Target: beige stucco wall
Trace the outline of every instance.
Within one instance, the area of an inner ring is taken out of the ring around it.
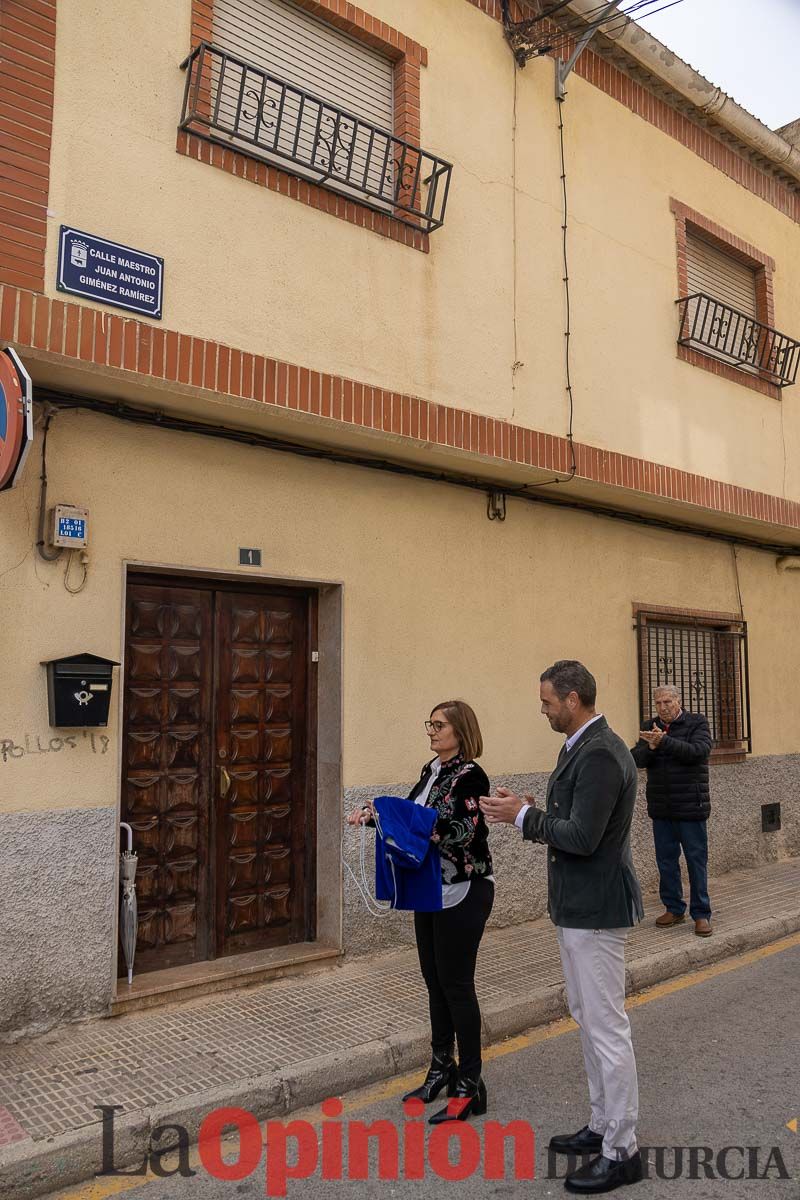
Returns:
[[[512,144],[515,74],[499,25],[464,0],[370,0],[369,10],[429,47],[429,66],[422,71],[422,143],[455,163],[448,215],[427,256],[175,153],[175,136],[184,78],[177,66],[189,48],[190,0],[144,0],[129,10],[91,0],[59,0],[47,280],[54,295],[57,229],[64,222],[164,256],[166,263],[164,326],[563,435],[568,427],[564,386],[558,142],[550,60],[537,60],[516,75],[516,155]],[[800,419],[792,388],[782,403],[677,361],[675,350],[677,292],[674,224],[668,201],[672,194],[775,257],[775,323],[789,334],[800,334],[800,232],[793,222],[574,74],[564,108],[569,192],[576,438],[775,494],[800,495]],[[522,363],[511,385],[514,357]]]
[[[88,585],[76,596],[63,589],[64,564],[38,561],[33,548],[38,472],[27,471],[24,487],[4,495],[0,513],[0,619],[12,635],[4,640],[4,686],[0,694],[0,811],[114,806],[119,790],[118,671],[109,729],[50,751],[50,739],[66,733],[48,728],[43,659],[84,650],[122,659],[123,562],[137,561],[209,571],[237,570],[239,545],[262,547],[264,575],[344,583],[343,669],[344,781],[350,787],[413,777],[428,748],[421,724],[433,703],[457,694],[473,702],[485,730],[487,771],[493,775],[548,770],[559,745],[538,711],[536,678],[555,657],[581,657],[598,677],[600,706],[621,735],[633,737],[637,718],[636,656],[631,607],[633,601],[736,612],[738,605],[730,546],[513,501],[504,524],[487,521],[483,494],[127,424],[81,412],[60,412],[53,421],[48,444],[49,498],[88,506],[92,518]],[[791,695],[800,665],[800,628],[795,618],[800,600],[800,574],[778,574],[773,555],[738,550],[743,607],[750,624],[752,721],[756,756],[797,752],[797,716],[775,697]]]

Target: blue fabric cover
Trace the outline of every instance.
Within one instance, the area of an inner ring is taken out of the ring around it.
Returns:
[[[437,820],[437,811],[403,798],[383,796],[373,799],[376,816],[376,899],[389,900],[395,909],[430,912],[442,910],[442,886],[441,863],[438,849],[430,839]]]

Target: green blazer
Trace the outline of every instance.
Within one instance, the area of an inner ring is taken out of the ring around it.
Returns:
[[[585,730],[568,754],[564,747],[547,785],[546,811],[531,807],[523,820],[523,838],[548,845],[548,912],[554,924],[571,928],[602,929],[630,927],[643,918],[641,891],[632,860],[629,834],[637,791],[637,769],[628,747],[610,728],[602,716]]]

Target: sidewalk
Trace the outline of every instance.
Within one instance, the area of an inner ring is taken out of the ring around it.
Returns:
[[[162,1123],[181,1123],[193,1139],[207,1111],[224,1104],[244,1107],[263,1120],[424,1064],[429,1054],[425,998],[414,950],[405,950],[164,1008],[64,1028],[29,1042],[0,1048],[0,1195],[22,1200],[92,1177],[101,1166],[101,1136],[95,1104],[122,1105],[116,1121],[116,1166],[141,1162],[153,1128]],[[655,896],[646,897],[646,921],[633,932],[628,947],[628,991],[634,992],[716,960],[762,945],[800,929],[800,862],[799,858],[719,877],[709,886],[715,907],[715,935],[709,939],[696,939],[691,922],[670,930],[655,930],[652,921],[662,908]],[[477,979],[488,1040],[493,1042],[564,1015],[567,1009],[553,925],[546,919],[490,932],[482,945]]]

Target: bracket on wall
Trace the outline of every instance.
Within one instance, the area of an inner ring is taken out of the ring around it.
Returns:
[[[579,27],[562,27],[549,19],[571,7],[571,0],[563,0],[544,6],[540,5],[540,10],[535,16],[520,20],[513,20],[511,16],[511,0],[502,0],[504,34],[511,48],[518,66],[522,68],[532,58],[553,53],[555,60],[555,90],[557,99],[562,100],[566,97],[566,80],[580,55],[600,28],[619,7],[623,0],[610,0],[594,18]],[[575,48],[565,62],[555,53],[568,39],[575,39]]]
[[[592,39],[597,31],[619,6],[622,0],[610,0],[598,17],[587,26],[586,30],[579,39],[574,50],[569,58],[565,61],[558,57],[555,61],[555,95],[558,100],[563,100],[566,95],[566,80],[580,55]]]
[[[506,497],[505,493],[497,491],[490,491],[487,495],[487,516],[489,520],[495,520],[504,521],[506,518]]]

